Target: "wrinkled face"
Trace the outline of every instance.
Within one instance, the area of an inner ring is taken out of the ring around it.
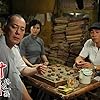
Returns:
[[[11,21],[7,26],[6,32],[7,36],[7,41],[8,45],[13,46],[16,44],[20,44],[19,43],[23,37],[24,36],[26,24],[24,19],[22,18],[20,18],[16,16],[12,17],[12,20]]]
[[[32,35],[35,36],[37,36],[39,34],[40,30],[40,26],[41,25],[37,24],[36,25],[31,27],[31,31],[30,29]]]
[[[94,42],[96,43],[100,43],[100,29],[92,29],[90,32],[91,37]]]

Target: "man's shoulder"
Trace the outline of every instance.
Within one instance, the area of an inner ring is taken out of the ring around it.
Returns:
[[[2,33],[2,35],[0,35],[0,43],[6,44],[5,41],[5,37]]]
[[[1,36],[0,37],[0,51],[5,50],[3,51],[8,51],[9,50],[8,46],[7,46],[5,41],[5,37],[3,35]]]
[[[93,43],[92,39],[89,39],[85,42],[88,43]]]
[[[93,46],[94,45],[94,41],[93,43],[92,39],[88,39],[85,43],[85,45],[89,46]]]

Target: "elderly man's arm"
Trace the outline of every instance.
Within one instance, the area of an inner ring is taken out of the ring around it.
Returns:
[[[37,74],[37,70],[36,67],[32,68],[27,66],[22,70],[19,72],[24,76],[33,76],[36,72]]]
[[[43,74],[46,72],[47,66],[46,66],[42,64],[37,64],[36,66],[32,68],[33,67],[29,67],[27,65],[25,68],[20,71],[23,76],[32,76],[36,73]]]

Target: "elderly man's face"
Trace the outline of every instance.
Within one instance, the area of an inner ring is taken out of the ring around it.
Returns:
[[[18,18],[20,17],[13,16],[11,22],[9,23],[7,27],[7,31],[8,39],[7,39],[9,44],[8,45],[12,46],[16,44],[20,44],[19,43],[23,37],[24,36],[26,24],[24,19],[22,18]]]
[[[100,29],[92,29],[90,32],[91,37],[94,42],[96,43],[100,43]]]

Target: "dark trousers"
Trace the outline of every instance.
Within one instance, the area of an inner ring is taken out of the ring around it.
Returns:
[[[32,89],[31,96],[33,100],[54,100],[54,97],[50,95],[44,91],[40,89],[39,89],[36,87],[32,86]]]

